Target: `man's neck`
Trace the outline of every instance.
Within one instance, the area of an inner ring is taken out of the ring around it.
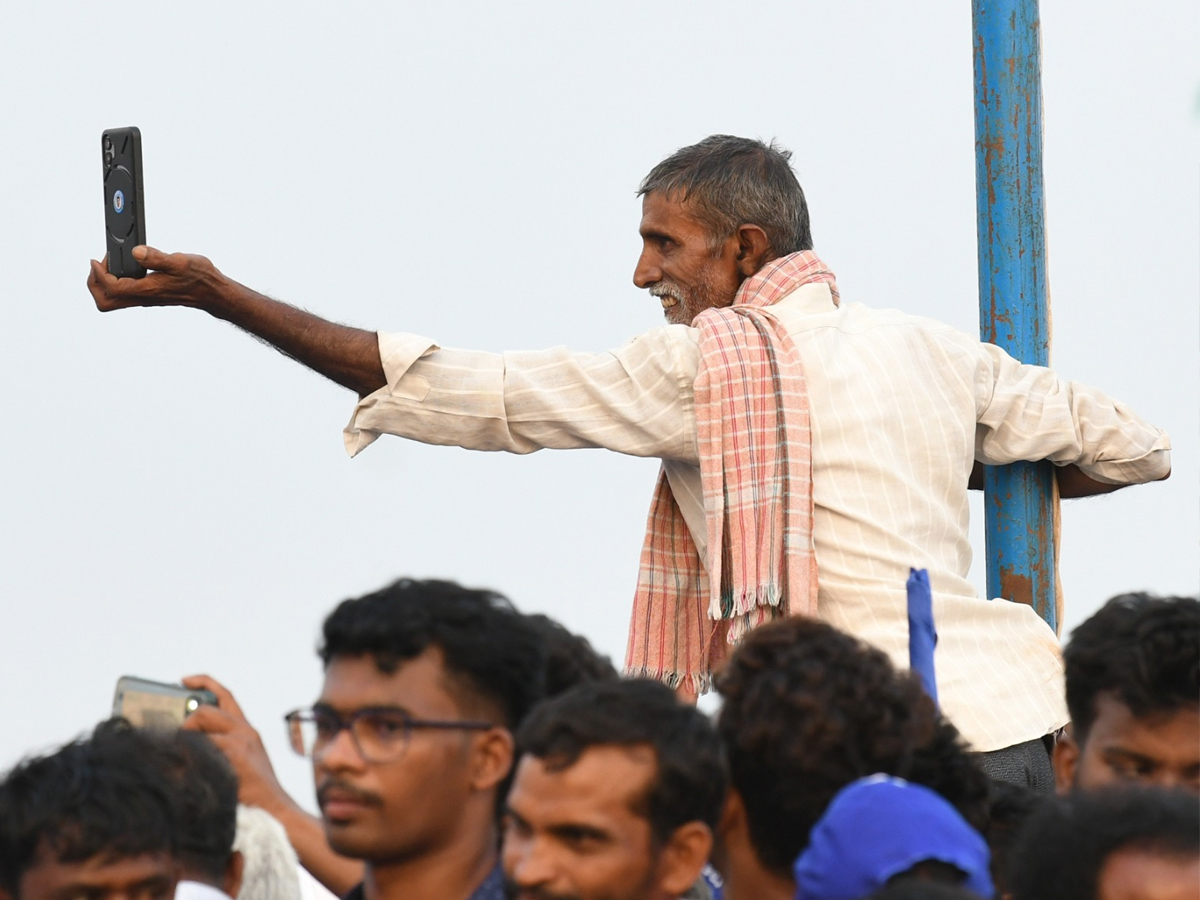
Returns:
[[[792,878],[779,875],[757,866],[736,866],[725,876],[724,895],[727,900],[792,900],[796,890],[795,882]]]
[[[467,900],[492,871],[498,861],[497,836],[494,829],[489,829],[485,840],[481,842],[457,841],[423,856],[396,862],[367,863],[364,880],[365,900]]]

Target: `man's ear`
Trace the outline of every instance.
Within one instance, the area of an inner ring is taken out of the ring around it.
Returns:
[[[1064,795],[1070,792],[1075,780],[1075,775],[1081,749],[1074,739],[1072,726],[1068,725],[1064,731],[1058,738],[1054,746],[1052,754],[1052,762],[1055,778],[1056,791],[1060,795]]]
[[[744,224],[737,229],[736,235],[738,246],[736,256],[739,274],[744,278],[755,274],[772,256],[769,239],[760,225]]]
[[[745,829],[746,819],[744,804],[736,790],[730,788],[727,792],[721,816],[718,825],[718,832],[723,843],[728,843],[730,836],[736,834]]]
[[[245,864],[245,856],[239,851],[234,851],[231,855],[225,876],[223,889],[228,896],[234,898],[238,896],[243,880]]]
[[[511,770],[514,764],[515,744],[512,734],[506,728],[494,727],[484,732],[477,737],[472,763],[472,787],[479,791],[489,790],[501,783]]]
[[[703,822],[693,821],[680,826],[671,836],[662,850],[658,865],[659,887],[662,894],[671,897],[680,897],[696,882],[711,854],[713,843],[712,831]]]

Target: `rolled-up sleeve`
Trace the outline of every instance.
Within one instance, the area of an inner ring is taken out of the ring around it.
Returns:
[[[561,347],[537,352],[491,353],[440,348],[435,342],[412,334],[379,334],[379,349],[388,384],[359,401],[344,432],[345,448],[353,457],[385,432],[429,444],[460,446],[469,449],[529,453],[539,449],[604,448],[628,454],[693,461],[697,460],[692,388],[699,359],[694,331],[684,326],[667,326],[639,336],[616,351],[580,355]]]
[[[1074,464],[1094,480],[1110,484],[1146,483],[1163,477],[1170,472],[1170,443],[1166,432],[1144,421],[1123,403],[1090,386],[1061,379],[1049,368],[1022,364],[994,345],[984,343],[976,380],[977,411],[976,458],[985,464],[1000,465],[1022,460],[1048,459],[1058,465]]]

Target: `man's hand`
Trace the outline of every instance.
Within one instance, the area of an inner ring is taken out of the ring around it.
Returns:
[[[1074,464],[1063,466],[1055,466],[1055,474],[1061,499],[1073,499],[1110,493],[1128,486],[1127,484],[1114,484],[1097,481],[1087,476]],[[976,460],[967,485],[972,490],[984,490],[984,465]],[[1165,480],[1169,477],[1170,471],[1165,475],[1156,480]]]
[[[202,705],[184,720],[183,729],[205,733],[228,759],[238,778],[239,786],[239,802],[262,808],[279,818],[284,809],[292,807],[294,803],[279,784],[260,736],[248,721],[231,693],[216,680],[206,675],[183,678],[183,684],[190,689],[207,689],[218,697],[217,707]]]
[[[92,260],[87,284],[98,309],[103,312],[131,307],[154,306],[186,306],[206,308],[220,297],[220,288],[227,280],[206,257],[180,253],[168,254],[147,246],[138,246],[133,251],[134,258],[151,271],[143,279],[117,278],[109,273],[105,262]]]
[[[119,279],[109,274],[104,262],[92,260],[87,285],[101,313],[129,307],[184,306],[198,308],[239,327],[328,378],[364,397],[387,384],[375,333],[334,323],[256,292],[224,276],[206,257],[187,254],[169,254],[141,245],[133,249],[133,257],[151,270],[144,279]]]

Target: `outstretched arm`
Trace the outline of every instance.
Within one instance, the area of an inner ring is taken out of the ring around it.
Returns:
[[[334,323],[256,292],[224,276],[206,257],[187,254],[168,254],[149,247],[136,247],[132,255],[151,272],[143,279],[119,279],[109,274],[104,264],[93,259],[87,285],[99,310],[104,312],[131,307],[164,306],[186,306],[204,310],[215,317],[228,321],[337,383],[365,396],[386,384],[375,333]]]
[[[977,421],[975,459],[987,465],[1002,465],[1019,460],[1048,460],[1054,463],[1061,497],[1070,498],[1106,493],[1127,485],[1162,480],[1170,474],[1170,440],[1164,432],[1145,421],[1122,402],[1091,386],[1062,379],[1049,368],[1022,364],[993,344],[982,344],[976,376]]]

